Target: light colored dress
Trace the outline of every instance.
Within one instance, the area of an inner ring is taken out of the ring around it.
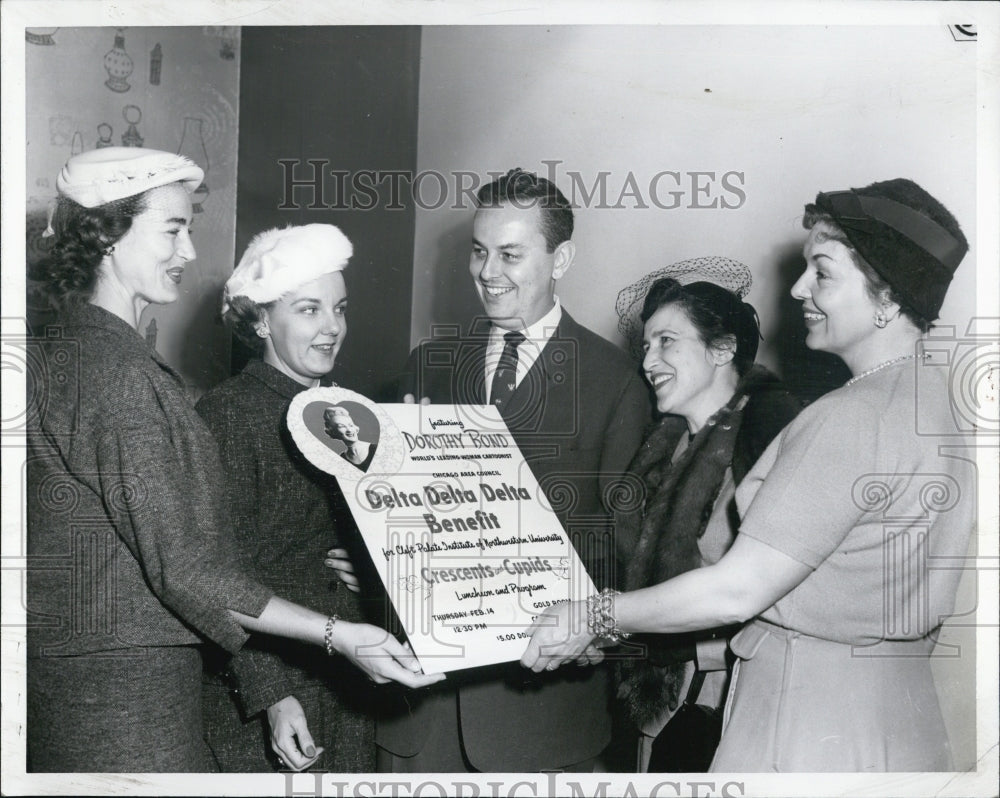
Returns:
[[[917,360],[891,366],[825,396],[803,411],[774,441],[736,491],[743,535],[752,537],[815,569],[805,580],[740,632],[730,644],[738,659],[729,694],[723,737],[711,768],[716,772],[776,771],[862,772],[947,770],[951,767],[951,752],[929,666],[937,630],[952,611],[956,590],[975,517],[976,485],[969,438],[958,432],[949,401],[947,369]]]

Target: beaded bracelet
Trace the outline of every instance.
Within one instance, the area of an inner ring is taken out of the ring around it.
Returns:
[[[338,615],[334,614],[327,619],[325,628],[324,637],[325,648],[328,655],[332,656],[337,653],[333,645],[333,629],[336,623],[340,618]]]
[[[588,631],[593,635],[603,638],[613,643],[628,638],[632,635],[619,629],[614,614],[614,597],[621,593],[608,587],[596,594],[587,597]]]

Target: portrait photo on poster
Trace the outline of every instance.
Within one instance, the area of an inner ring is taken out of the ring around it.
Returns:
[[[287,419],[288,427],[297,446],[313,465],[341,480],[356,481],[368,473],[395,473],[403,463],[403,437],[390,417],[372,401],[355,392],[335,387],[310,389],[299,394],[289,408]]]

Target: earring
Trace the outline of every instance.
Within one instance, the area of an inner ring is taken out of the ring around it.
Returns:
[[[109,246],[103,250],[103,255],[106,256],[110,256],[114,253],[115,249],[115,245],[110,245],[112,246]]]
[[[877,328],[882,329],[887,326],[888,321],[883,311],[877,311],[874,316],[874,323]]]
[[[269,329],[267,325],[263,323],[261,323],[255,326],[256,334],[261,338],[265,338],[269,337]]]

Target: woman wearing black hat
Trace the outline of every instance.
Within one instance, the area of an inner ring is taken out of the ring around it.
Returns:
[[[975,475],[949,407],[948,372],[925,361],[921,334],[936,317],[953,273],[968,247],[954,216],[911,180],[890,180],[852,191],[821,194],[806,209],[806,268],[792,292],[803,304],[808,346],[840,355],[854,375],[845,386],[814,402],[780,433],[736,491],[741,529],[730,551],[717,563],[639,591],[553,607],[538,624],[521,663],[538,671],[576,657],[598,637],[614,638],[634,632],[686,632],[749,620],[730,645],[738,660],[727,704],[723,737],[712,765],[713,771],[925,771],[951,768],[951,753],[930,671],[930,656],[940,624],[952,612],[960,571],[931,568],[932,562],[964,557],[975,518]],[[570,616],[586,616],[585,632],[566,635]]]

